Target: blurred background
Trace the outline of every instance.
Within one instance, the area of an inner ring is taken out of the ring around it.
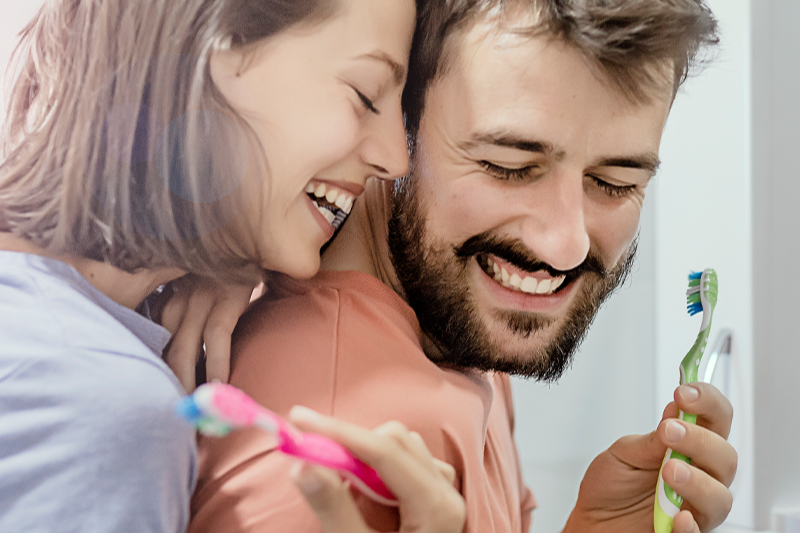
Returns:
[[[800,169],[795,157],[800,150],[800,38],[800,3],[796,0],[708,0],[721,23],[722,47],[713,64],[683,87],[676,100],[662,141],[662,167],[649,190],[642,217],[638,260],[628,284],[602,309],[572,368],[559,383],[550,386],[518,380],[514,381],[517,440],[525,477],[540,503],[534,515],[533,533],[560,532],[576,500],[580,481],[591,460],[624,434],[652,432],[678,383],[678,363],[695,339],[701,320],[685,313],[686,273],[713,266],[719,274],[720,292],[711,339],[726,327],[734,333],[731,359],[721,362],[714,382],[730,397],[736,411],[731,440],[740,456],[733,511],[720,532],[761,531],[800,533],[800,355],[789,335],[799,318],[800,288],[791,281],[800,257]],[[16,35],[43,2],[39,0],[0,0],[0,68],[4,69],[16,40]]]

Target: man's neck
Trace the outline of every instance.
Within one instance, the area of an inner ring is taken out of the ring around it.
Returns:
[[[58,255],[49,253],[45,250],[23,239],[18,238],[8,233],[0,233],[0,250],[24,253],[46,257],[60,261],[73,267],[92,285],[98,290],[119,304],[129,308],[134,309],[151,293],[159,286],[184,274],[179,269],[145,270],[134,273],[129,273],[102,262],[95,261],[69,254]]]
[[[338,271],[358,271],[366,273],[378,279],[405,299],[403,291],[391,261],[388,243],[388,222],[391,215],[391,206],[392,182],[373,179],[367,183],[365,192],[357,201],[348,219],[337,236],[322,256],[321,270]]]

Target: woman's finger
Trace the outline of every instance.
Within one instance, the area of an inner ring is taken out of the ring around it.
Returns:
[[[315,432],[336,440],[377,471],[390,490],[397,496],[401,506],[402,531],[433,532],[439,533],[450,532],[456,533],[461,531],[465,518],[465,508],[463,499],[453,487],[451,482],[430,459],[420,460],[416,452],[408,450],[416,447],[415,437],[402,435],[410,433],[397,423],[388,426],[388,435],[379,433],[318,414],[306,408],[296,407],[290,412],[289,419],[303,430]],[[402,443],[397,440],[396,435],[401,435]]]
[[[456,471],[454,467],[450,464],[444,461],[434,458],[433,461],[435,466],[438,470],[445,478],[450,484],[454,484],[456,479]]]
[[[372,533],[372,530],[367,527],[351,495],[347,484],[343,483],[336,473],[321,467],[300,462],[290,471],[295,483],[319,519],[324,533]]]
[[[232,334],[240,317],[248,306],[253,288],[249,286],[237,285],[219,286],[203,330],[203,339],[206,349],[206,376],[208,381],[217,380],[227,384],[230,373],[230,355]]]
[[[429,466],[432,471],[436,468],[433,462],[433,457],[424,441],[419,433],[408,430],[402,423],[395,421],[391,421],[381,425],[374,429],[374,434],[383,435],[392,438],[405,450],[413,455],[420,461]]]
[[[195,367],[203,346],[203,332],[214,302],[207,294],[200,294],[194,291],[188,298],[185,313],[176,332],[173,336],[166,350],[165,359],[176,375],[181,383],[188,393],[192,392],[196,386],[195,377]]]

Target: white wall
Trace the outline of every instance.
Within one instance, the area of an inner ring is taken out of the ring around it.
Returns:
[[[656,190],[656,381],[657,407],[669,401],[678,379],[678,363],[695,339],[700,323],[699,317],[689,317],[685,310],[686,272],[711,266],[718,272],[720,286],[711,339],[725,326],[734,331],[734,387],[729,393],[736,412],[731,440],[740,455],[734,507],[728,522],[753,527],[752,371],[752,236],[750,152],[750,0],[710,0],[709,5],[720,21],[722,36],[721,53],[706,71],[688,82],[674,104],[662,144],[663,164]]]
[[[753,0],[753,163],[754,260],[755,360],[755,466],[755,518],[759,528],[778,527],[772,521],[772,511],[781,508],[800,509],[800,358],[797,339],[800,295],[800,287],[794,281],[800,262],[800,206],[800,168],[797,156],[800,148],[800,36],[796,27],[800,21],[800,3],[796,0]]]

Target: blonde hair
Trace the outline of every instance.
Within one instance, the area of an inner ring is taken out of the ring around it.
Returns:
[[[232,234],[230,223],[256,193],[265,194],[260,177],[243,181],[247,165],[266,166],[261,146],[247,125],[216,90],[209,73],[209,58],[216,48],[248,46],[296,24],[320,21],[331,15],[334,2],[319,0],[49,0],[23,31],[10,67],[7,116],[0,142],[0,231],[11,233],[55,254],[72,254],[110,264],[127,271],[171,267],[227,279],[252,278],[261,262],[251,241],[258,237]]]

